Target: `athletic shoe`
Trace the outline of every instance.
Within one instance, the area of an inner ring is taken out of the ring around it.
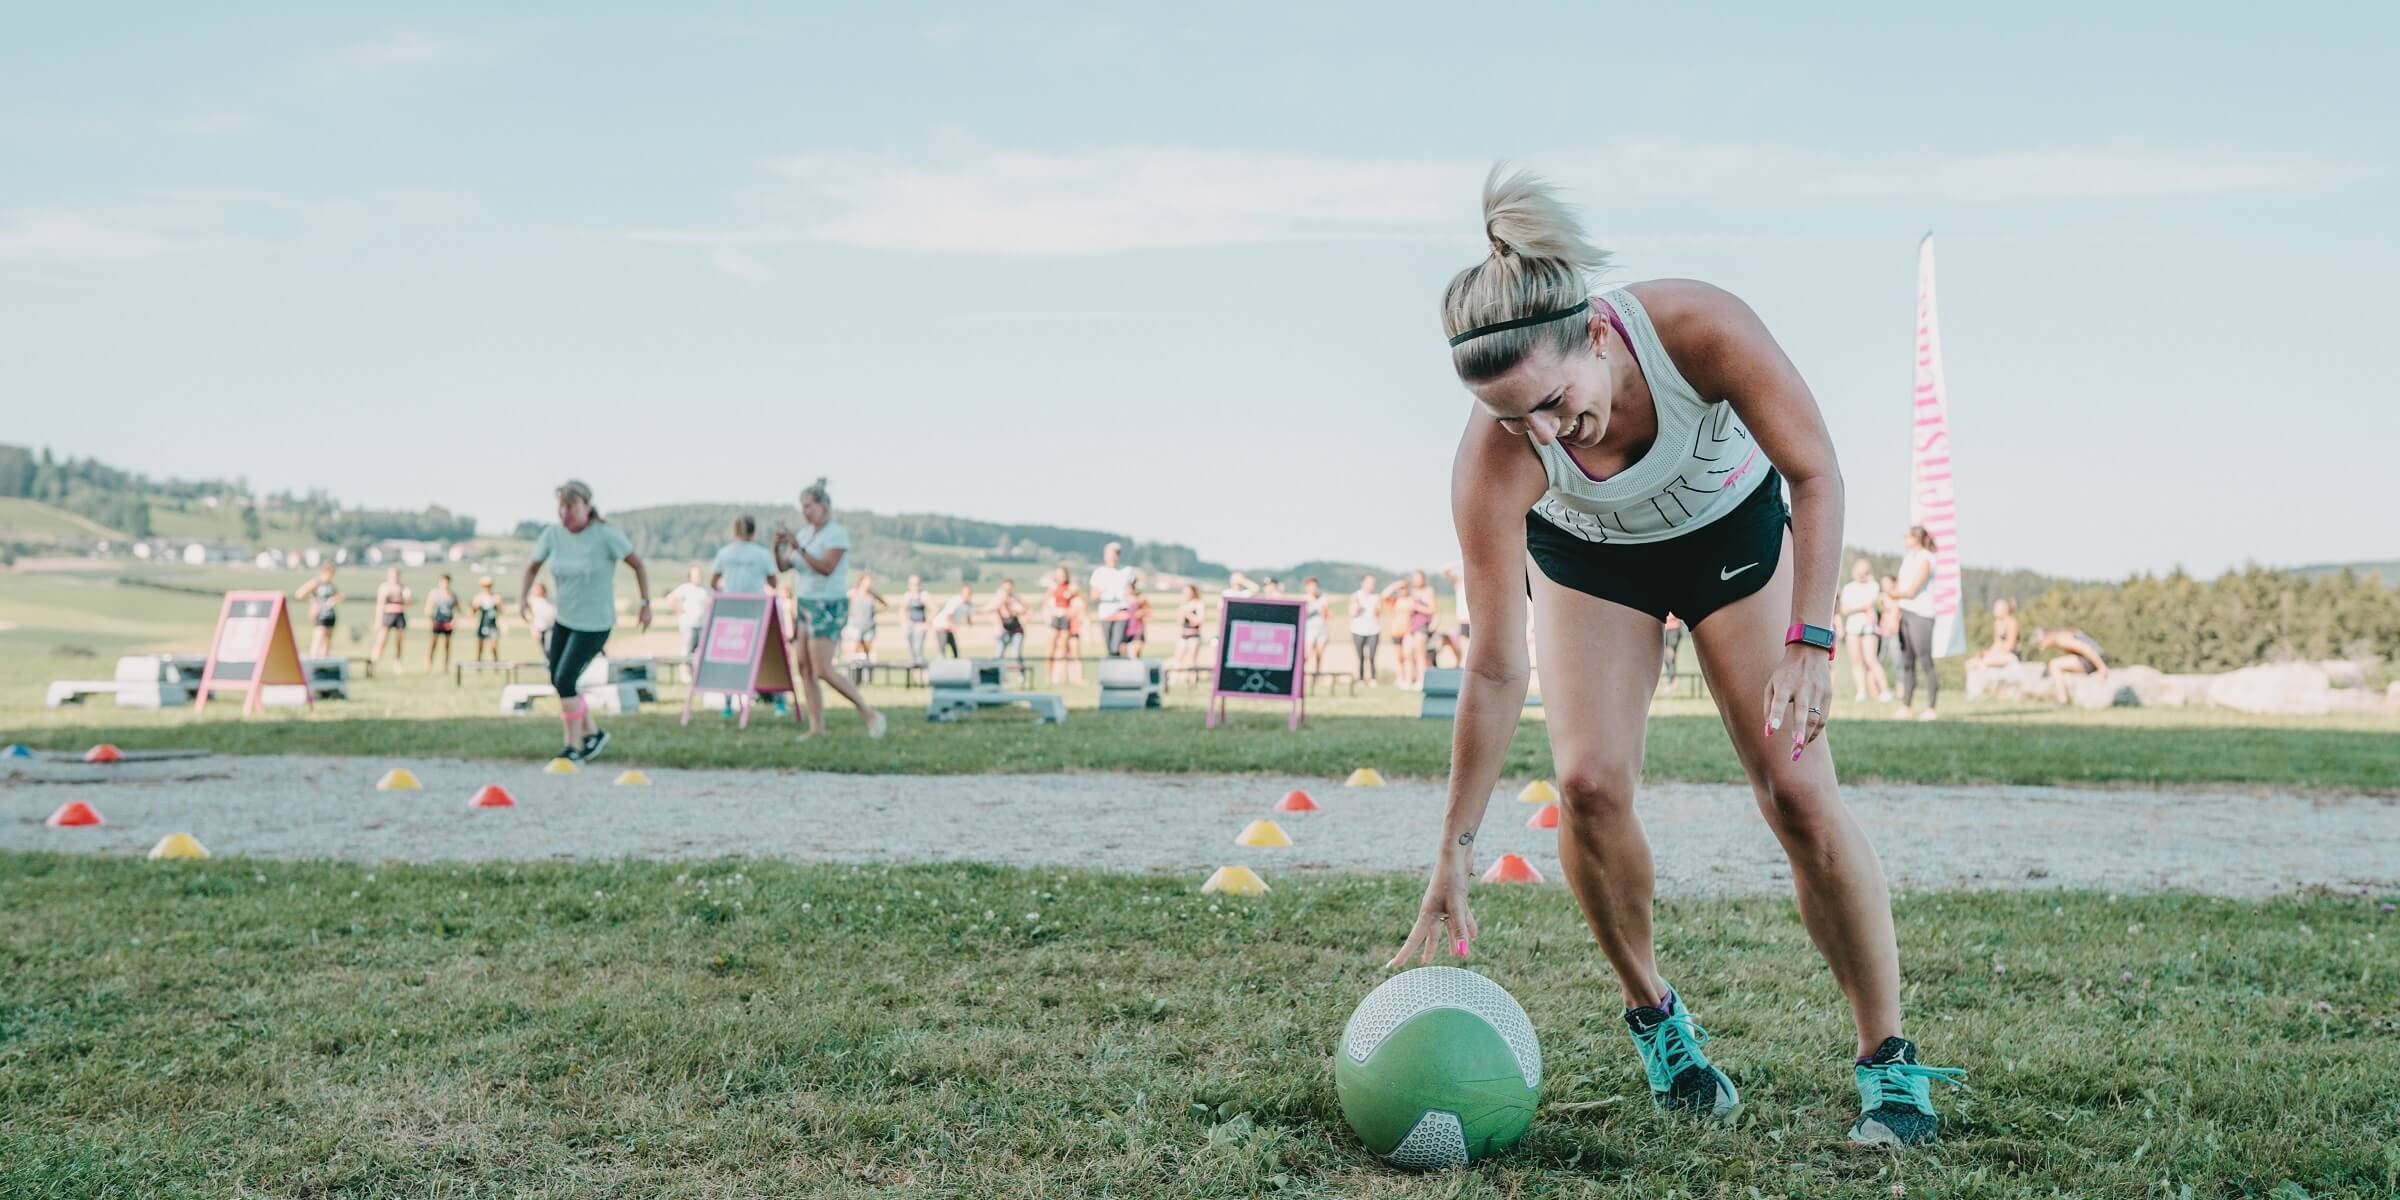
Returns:
[[[610,738],[608,732],[602,728],[584,739],[577,762],[582,763],[588,762],[597,757],[609,742]]]
[[[555,757],[560,759],[564,759],[572,763],[580,763],[582,759],[582,749],[576,746],[570,745],[562,748]]]
[[[868,723],[868,735],[871,740],[881,740],[885,735],[888,722],[884,713],[877,711]]]
[[[1628,1010],[1624,1017],[1641,1058],[1655,1105],[1662,1109],[1701,1112],[1718,1117],[1729,1116],[1739,1106],[1739,1095],[1731,1080],[1706,1057],[1701,1048],[1711,1036],[1697,1025],[1671,988],[1660,1006],[1643,1006]]]
[[[1937,719],[1937,711],[1931,708],[1928,708],[1917,715],[1916,720],[1921,721],[1932,721]]]
[[[1855,1078],[1861,1104],[1861,1114],[1848,1133],[1849,1142],[1865,1146],[1917,1146],[1935,1141],[1941,1121],[1930,1102],[1929,1083],[1937,1079],[1957,1086],[1965,1078],[1965,1070],[1919,1065],[1915,1044],[1896,1035],[1885,1039],[1873,1055],[1856,1063]]]

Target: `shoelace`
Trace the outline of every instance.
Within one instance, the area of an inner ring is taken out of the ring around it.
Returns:
[[[1956,1086],[1963,1086],[1966,1070],[1898,1062],[1862,1065],[1860,1084],[1862,1110],[1870,1112],[1887,1104],[1903,1105],[1921,1112],[1930,1112],[1929,1083],[1936,1080]]]
[[[1643,1053],[1644,1064],[1651,1090],[1655,1093],[1670,1091],[1673,1079],[1686,1069],[1706,1061],[1698,1048],[1709,1040],[1710,1035],[1687,1015],[1678,1012],[1646,1031],[1635,1030],[1634,1036]]]

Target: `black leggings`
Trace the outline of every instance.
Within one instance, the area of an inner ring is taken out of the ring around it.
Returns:
[[[1912,706],[1920,667],[1925,680],[1927,708],[1932,709],[1938,702],[1939,684],[1933,658],[1934,618],[1904,611],[1901,615],[1899,640],[1901,652],[1902,682],[1902,702],[1904,706]]]
[[[609,636],[609,631],[583,631],[570,629],[562,624],[554,624],[549,632],[545,650],[550,668],[550,680],[561,700],[577,697],[577,681],[595,657],[601,653]]]
[[[938,647],[945,657],[956,659],[961,657],[960,648],[955,632],[951,630],[943,630],[938,633]]]
[[[1355,652],[1359,663],[1359,681],[1373,681],[1377,679],[1375,663],[1380,634],[1365,635],[1353,634],[1352,638]]]

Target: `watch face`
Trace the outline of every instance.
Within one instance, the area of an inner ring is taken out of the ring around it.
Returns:
[[[1801,640],[1810,645],[1831,650],[1835,643],[1834,631],[1828,628],[1811,625],[1804,625],[1801,632]]]

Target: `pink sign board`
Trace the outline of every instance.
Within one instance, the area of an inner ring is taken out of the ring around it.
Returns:
[[[1297,729],[1304,718],[1306,675],[1299,653],[1306,603],[1298,597],[1223,597],[1220,618],[1215,679],[1206,720],[1208,728],[1223,723],[1226,700],[1235,698],[1280,701],[1291,705],[1289,728]]]
[[[1237,620],[1230,622],[1228,637],[1232,640],[1225,657],[1226,665],[1239,668],[1290,669],[1296,644],[1296,630],[1288,624]]]
[[[704,654],[706,661],[724,663],[749,663],[756,652],[756,643],[759,621],[747,619],[729,619],[711,623],[710,636]]]

